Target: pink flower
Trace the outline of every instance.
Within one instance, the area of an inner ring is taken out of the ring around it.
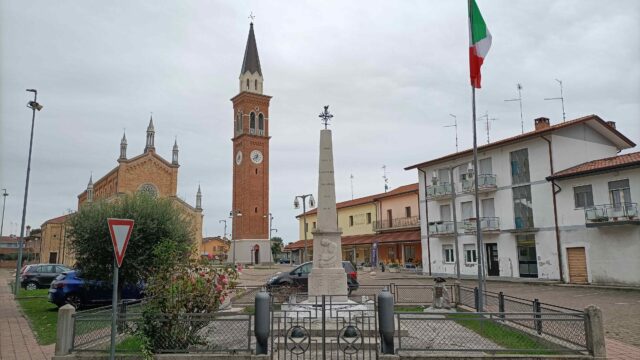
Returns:
[[[223,288],[222,287],[221,285],[216,285],[216,289],[215,287],[216,292],[221,292]]]
[[[221,296],[220,299],[221,304],[223,301],[224,303],[225,297],[225,296]]]

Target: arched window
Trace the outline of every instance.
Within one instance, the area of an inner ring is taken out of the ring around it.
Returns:
[[[264,131],[264,117],[262,113],[260,113],[258,119],[258,129],[262,131],[263,129]]]
[[[254,81],[254,89],[257,90],[258,90],[257,87],[258,83],[257,79],[255,80]]]
[[[247,90],[249,90],[250,84],[250,80],[248,79],[246,79],[246,86]]]
[[[250,128],[251,130],[255,130],[255,114],[256,113],[252,112],[250,114]]]
[[[243,131],[243,115],[244,114],[240,113],[238,115],[238,131],[241,132]]]

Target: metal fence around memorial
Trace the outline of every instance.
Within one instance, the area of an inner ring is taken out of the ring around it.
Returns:
[[[518,325],[523,321],[530,321],[535,318],[545,329],[584,328],[585,314],[513,313],[443,313],[395,313],[398,326],[398,343],[397,350],[401,352],[406,351],[426,353],[431,352],[457,352],[485,354],[498,353],[554,354],[571,353],[584,354],[588,352],[586,345],[579,345],[559,337],[551,335],[547,332],[539,332],[526,326]]]

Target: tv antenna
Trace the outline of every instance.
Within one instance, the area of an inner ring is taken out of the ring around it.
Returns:
[[[544,98],[544,100],[561,100],[562,107],[563,121],[564,123],[566,120],[566,116],[564,104],[563,89],[563,84],[562,80],[556,79],[554,79],[558,82],[560,89],[560,97],[548,98]]]
[[[456,154],[458,151],[458,132],[457,119],[456,115],[452,114],[449,114],[450,116],[454,118],[454,124],[452,125],[446,125],[443,127],[454,127],[455,129],[455,138]]]
[[[490,142],[490,122],[498,120],[497,118],[490,118],[487,110],[485,113],[485,114],[479,117],[478,120],[479,121],[484,118],[486,123],[485,123],[487,138],[487,144],[491,143]]]
[[[384,184],[385,194],[388,190],[388,180],[389,180],[387,176],[386,165],[383,165],[382,167],[383,171],[383,175],[382,177],[384,180]]]
[[[354,198],[354,189],[353,185],[354,175],[352,174],[350,174],[351,191],[351,197],[353,201]]]
[[[521,132],[524,133],[524,127],[523,116],[522,103],[521,91],[523,87],[522,86],[519,82],[517,85],[518,94],[518,98],[504,100],[504,101],[509,102],[514,101],[518,101],[519,103],[520,110],[521,126]]]

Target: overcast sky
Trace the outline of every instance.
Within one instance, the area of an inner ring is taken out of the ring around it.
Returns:
[[[115,1],[5,1],[0,2],[0,91],[0,188],[8,188],[4,234],[19,233],[31,114],[24,104],[32,98],[25,88],[37,88],[44,109],[37,115],[27,216],[27,224],[37,229],[44,221],[77,207],[77,195],[85,189],[91,171],[98,178],[117,165],[120,137],[126,127],[129,158],[142,152],[150,111],[154,117],[157,153],[169,160],[175,135],[180,147],[179,196],[194,204],[198,182],[202,185],[206,236],[222,235],[223,227],[217,220],[227,218],[231,205],[233,110],[229,99],[238,93],[238,78],[249,27],[248,13],[255,13],[255,30],[264,79],[265,94],[273,96],[270,109],[271,161],[271,210],[278,233],[286,242],[298,240],[294,194],[317,193],[318,145],[322,105],[332,105],[337,200],[351,199],[350,173],[356,198],[384,191],[383,163],[392,188],[417,181],[417,171],[403,171],[404,167],[455,151],[455,138],[450,113],[458,116],[460,149],[472,144],[466,1]],[[517,97],[516,83],[523,84],[524,131],[532,130],[534,117],[547,116],[553,124],[562,121],[561,102],[542,99],[559,96],[558,78],[563,81],[567,119],[594,113],[617,124],[619,131],[640,144],[640,1],[478,1],[494,41],[483,68],[483,88],[477,92],[478,111],[494,118],[490,138],[499,139],[521,133],[518,103],[503,101]],[[482,125],[478,134],[482,144],[487,140]]]

